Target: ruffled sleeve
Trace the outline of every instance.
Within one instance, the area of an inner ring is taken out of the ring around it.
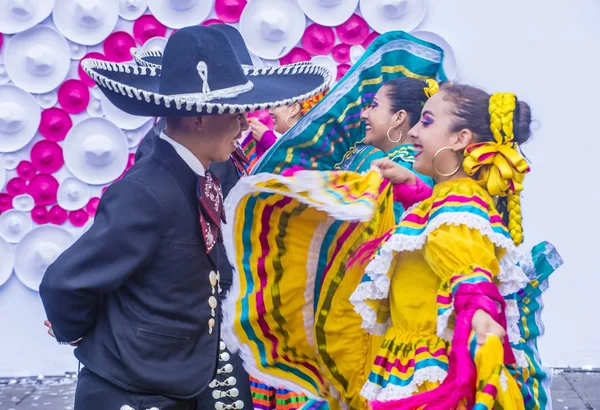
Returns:
[[[433,189],[421,179],[417,175],[415,184],[402,184],[394,185],[393,189],[394,197],[394,201],[400,203],[404,209],[406,209],[432,195]]]
[[[470,228],[464,225],[453,225],[443,224],[428,235],[423,251],[424,258],[433,271],[441,280],[440,286],[437,297],[438,307],[438,317],[437,328],[438,336],[450,340],[452,335],[453,303],[453,297],[461,285],[465,283],[473,284],[485,282],[493,283],[500,272],[499,258],[504,254],[504,250],[497,248],[491,240],[477,229]]]
[[[256,146],[259,157],[261,156],[268,150],[273,146],[277,139],[275,133],[271,130],[265,131],[260,140],[257,140]]]

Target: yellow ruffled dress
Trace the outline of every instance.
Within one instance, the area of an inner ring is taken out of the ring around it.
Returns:
[[[301,173],[289,178],[263,175],[258,179],[244,181],[228,205],[230,226],[225,235],[230,257],[239,270],[229,298],[226,315],[228,345],[238,346],[249,374],[262,380],[273,381],[295,392],[301,392],[313,399],[304,408],[367,409],[369,401],[392,401],[434,389],[447,377],[454,316],[452,295],[462,283],[492,282],[506,300],[507,331],[517,364],[503,365],[503,346],[497,338],[491,338],[479,349],[471,336],[470,353],[477,367],[477,408],[531,409],[544,408],[548,402],[548,378],[539,361],[535,340],[542,332],[539,299],[548,275],[563,262],[550,244],[540,244],[528,255],[520,256],[488,193],[470,178],[441,183],[435,187],[432,196],[407,211],[399,224],[394,227],[391,188],[383,184],[377,172],[373,171],[364,176],[350,173]],[[320,235],[333,220],[347,220],[335,239],[337,246],[324,276],[316,276],[315,258],[310,255]],[[362,244],[380,236],[391,228],[391,233],[368,264],[347,268],[348,257]],[[382,344],[377,348],[367,332],[384,335]],[[236,237],[233,229],[245,234]]]

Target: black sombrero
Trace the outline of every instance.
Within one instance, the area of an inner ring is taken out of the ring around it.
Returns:
[[[234,27],[228,24],[214,24],[210,26],[224,34],[232,47],[242,66],[253,66],[252,58],[248,50],[244,40],[240,32]],[[162,67],[163,50],[139,50],[135,48],[131,48],[131,53],[136,63],[141,66],[160,68]]]
[[[98,84],[100,89],[114,105],[126,112],[134,115],[159,117],[204,115],[249,112],[304,101],[324,91],[329,83],[330,73],[326,68],[305,62],[286,66],[258,69],[241,63],[227,37],[218,29],[208,26],[194,26],[181,29],[169,38],[160,62],[161,66],[136,65],[108,62],[95,59],[85,59],[82,63],[83,70]]]

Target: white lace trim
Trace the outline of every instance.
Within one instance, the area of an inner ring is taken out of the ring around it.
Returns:
[[[450,306],[442,315],[438,315],[436,324],[437,328],[437,336],[451,343],[453,337],[454,331],[448,325],[449,320],[454,312],[454,307]]]
[[[350,299],[355,307],[355,311],[363,317],[363,327],[368,330],[375,326],[377,314],[364,302],[369,299],[374,300],[384,299],[388,296],[390,283],[388,273],[396,252],[413,251],[422,248],[429,234],[443,225],[467,226],[471,229],[476,229],[489,238],[494,244],[507,250],[507,254],[500,260],[500,272],[497,277],[500,283],[499,287],[500,293],[504,296],[514,293],[525,286],[529,280],[521,268],[515,264],[521,259],[511,239],[494,232],[489,222],[483,218],[473,214],[465,213],[442,214],[429,222],[424,232],[416,236],[412,236],[401,234],[394,234],[389,238],[366,268],[366,273],[371,278],[372,282],[361,283]],[[452,339],[453,331],[447,326],[454,309],[450,308],[442,315],[438,316],[437,323],[437,335],[447,341]],[[519,317],[517,310],[512,309],[507,315],[508,333],[511,340],[519,340],[521,336],[518,326]],[[404,213],[403,218],[420,204],[416,204]]]
[[[197,113],[222,114],[227,112],[232,114],[248,112],[270,108],[274,106],[289,105],[309,99],[319,94],[328,88],[331,74],[327,68],[306,62],[267,68],[243,67],[248,83],[235,87],[248,87],[253,76],[283,75],[315,75],[321,77],[323,81],[318,88],[298,96],[278,101],[274,101],[255,104],[225,104],[209,101],[201,97],[204,93],[184,94],[177,96],[164,95],[144,89],[136,88],[115,80],[100,72],[119,72],[141,76],[160,76],[162,66],[133,65],[121,63],[117,63],[94,59],[83,59],[81,65],[84,71],[101,87],[132,99],[142,100],[149,104],[153,103],[168,108],[174,103],[176,110],[190,112],[195,109]],[[233,95],[229,92],[222,94],[213,94],[213,98],[226,98]],[[218,89],[212,93],[218,93]]]
[[[365,303],[366,299],[379,300],[387,298],[390,284],[390,279],[386,276],[381,276],[371,277],[372,281],[368,282],[360,283],[356,290],[350,295],[350,301],[354,306],[354,311],[362,317],[362,328],[370,333],[380,335],[386,330],[387,326],[377,322],[377,312]]]
[[[390,383],[384,388],[375,383],[368,381],[364,384],[361,390],[361,396],[370,401],[389,401],[401,399],[412,396],[418,391],[418,387],[425,382],[430,382],[439,383],[443,382],[448,373],[443,369],[438,367],[427,367],[427,368],[416,370],[413,375],[413,379],[410,384],[403,386],[394,385]]]
[[[516,300],[506,300],[506,305],[505,314],[507,322],[507,333],[509,340],[510,344],[518,344],[521,339],[521,334],[519,328],[520,312]]]

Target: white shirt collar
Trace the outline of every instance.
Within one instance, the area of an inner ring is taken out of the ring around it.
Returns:
[[[159,137],[172,145],[176,152],[193,171],[195,173],[199,176],[205,176],[205,169],[199,159],[189,150],[181,144],[169,137],[162,130]]]

